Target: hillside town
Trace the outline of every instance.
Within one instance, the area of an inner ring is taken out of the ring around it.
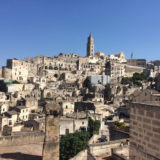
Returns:
[[[160,137],[160,75],[160,60],[151,61],[149,62],[145,59],[135,59],[132,52],[130,59],[126,59],[124,52],[112,54],[104,53],[100,51],[95,53],[94,48],[94,37],[90,34],[87,40],[86,52],[86,56],[84,57],[74,53],[67,54],[62,52],[57,56],[50,57],[46,56],[42,56],[30,57],[22,59],[8,59],[5,66],[0,69],[0,148],[7,145],[4,141],[5,138],[23,136],[31,134],[35,135],[40,134],[47,135],[51,137],[50,132],[45,132],[51,124],[46,122],[46,104],[52,103],[58,105],[59,122],[54,125],[58,130],[54,134],[58,137],[59,141],[64,136],[81,132],[87,132],[92,127],[89,127],[91,121],[101,122],[97,133],[90,136],[87,147],[74,155],[67,157],[71,160],[100,160],[103,158],[113,160],[139,160],[141,156],[145,160],[158,160],[160,157],[160,141],[158,137]],[[43,155],[40,153],[44,160],[49,160],[45,146],[44,148]],[[49,114],[56,116],[56,113],[47,112]],[[61,155],[54,151],[55,155]],[[68,159],[61,157],[62,160]]]

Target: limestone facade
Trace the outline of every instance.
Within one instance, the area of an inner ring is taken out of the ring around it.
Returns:
[[[22,60],[13,59],[9,59],[8,61],[7,59],[7,68],[8,68],[12,70],[11,74],[12,80],[16,80],[22,82],[27,82],[28,77],[29,65],[28,63]]]
[[[160,156],[160,133],[159,129],[160,123],[160,104],[158,103],[151,102],[145,103],[140,103],[136,102],[138,103],[132,103],[130,106],[130,160],[158,160]]]

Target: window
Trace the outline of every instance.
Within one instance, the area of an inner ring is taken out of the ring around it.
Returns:
[[[82,122],[82,125],[84,125],[84,122]]]
[[[12,125],[12,120],[9,120],[9,125]]]
[[[23,78],[21,77],[19,77],[19,80],[23,80]]]
[[[68,106],[66,104],[66,109],[68,109]]]
[[[65,132],[65,134],[69,134],[69,129],[66,129]]]

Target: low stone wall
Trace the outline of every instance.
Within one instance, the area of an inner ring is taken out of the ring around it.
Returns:
[[[95,156],[95,155],[89,152],[87,148],[86,150],[84,150],[80,152],[74,157],[69,160],[98,160]]]
[[[97,139],[101,137],[101,135],[97,135],[95,133],[92,137],[92,139],[91,137],[88,143],[89,144],[91,144],[96,143]]]
[[[99,160],[94,156],[96,155],[94,155],[89,152],[88,152],[87,156],[87,160]]]
[[[24,131],[21,135],[21,133],[18,135],[10,136],[6,136],[0,137],[0,147],[11,146],[17,146],[29,144],[34,144],[43,143],[44,141],[44,133],[42,132],[28,132],[24,133]]]
[[[118,160],[129,160],[129,145],[126,145],[122,146],[118,148],[113,149],[112,151],[112,155],[113,159]]]
[[[74,157],[69,160],[88,160],[87,157],[87,150],[87,149],[80,152]]]
[[[100,143],[90,144],[89,147],[89,152],[92,154],[97,156],[98,155],[104,155],[102,154],[112,155],[112,149],[118,147],[123,143],[126,142],[127,139],[120,139],[122,140],[108,141],[110,142]]]

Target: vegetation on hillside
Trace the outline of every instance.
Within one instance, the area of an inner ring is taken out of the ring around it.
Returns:
[[[129,84],[131,87],[132,84],[136,86],[142,86],[142,83],[145,82],[153,80],[144,73],[134,73],[132,77],[131,78],[127,77],[122,78],[121,84]]]

